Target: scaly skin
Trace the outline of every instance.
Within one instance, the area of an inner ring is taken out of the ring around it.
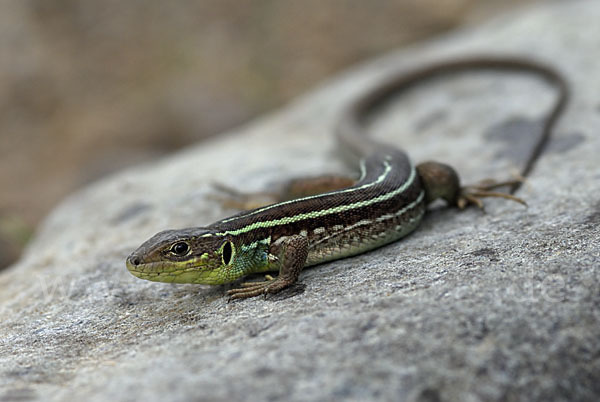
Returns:
[[[294,188],[306,193],[304,197],[254,209],[222,220],[206,227],[163,231],[148,240],[127,258],[127,267],[132,274],[142,279],[173,283],[222,284],[231,282],[252,273],[279,270],[278,279],[244,284],[228,292],[233,299],[278,292],[295,283],[304,267],[365,252],[405,237],[418,226],[429,202],[442,197],[449,205],[463,208],[472,204],[483,208],[482,197],[500,197],[525,203],[512,195],[490,191],[502,185],[511,185],[513,193],[519,186],[520,180],[477,186],[460,187],[458,176],[452,167],[435,162],[427,162],[414,167],[404,152],[394,147],[375,142],[362,135],[364,117],[384,99],[417,83],[442,74],[475,69],[511,71],[533,73],[548,80],[558,88],[559,96],[544,125],[543,132],[521,174],[526,176],[548,140],[552,128],[566,103],[568,92],[566,83],[558,73],[546,66],[522,59],[477,58],[444,63],[391,77],[349,104],[342,115],[336,132],[340,145],[361,160],[361,178],[353,184],[349,179],[332,177],[296,182]]]

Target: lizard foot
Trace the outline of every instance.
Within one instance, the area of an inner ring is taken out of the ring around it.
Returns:
[[[261,295],[265,295],[277,293],[295,283],[295,281],[285,279],[281,277],[273,278],[267,275],[267,280],[258,282],[248,282],[242,283],[240,288],[232,289],[227,292],[228,296],[230,296],[230,300],[243,299],[255,297]]]
[[[478,184],[461,187],[459,196],[455,204],[461,209],[463,209],[470,205],[474,205],[484,211],[484,206],[482,198],[489,197],[503,198],[517,202],[525,206],[527,206],[526,202],[522,199],[511,194],[491,190],[503,187],[507,187],[509,186],[513,188],[523,182],[523,178],[518,178],[516,179],[507,181],[499,182],[492,180],[486,180]]]

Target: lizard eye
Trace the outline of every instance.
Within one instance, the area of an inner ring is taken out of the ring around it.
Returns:
[[[170,252],[178,256],[185,256],[190,250],[190,246],[185,242],[176,242],[178,243],[173,244],[170,250]]]

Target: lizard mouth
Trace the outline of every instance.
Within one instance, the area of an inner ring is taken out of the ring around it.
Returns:
[[[134,276],[138,278],[155,282],[170,283],[186,283],[209,284],[220,284],[218,273],[213,279],[215,271],[202,271],[197,269],[197,267],[190,267],[184,268],[176,266],[171,266],[162,262],[154,262],[136,265],[131,264],[128,260],[126,264],[129,272]]]
[[[179,282],[185,277],[191,277],[196,278],[202,270],[194,261],[188,261],[184,263],[174,263],[162,261],[145,262],[141,263],[130,256],[126,261],[126,267],[131,274],[139,278],[153,281],[164,282]],[[134,262],[138,262],[138,264],[134,264]]]
[[[183,274],[183,272],[175,267],[172,269],[167,269],[164,263],[159,262],[155,262],[135,265],[128,261],[126,263],[128,271],[134,276],[138,278],[156,282],[177,282],[177,278]]]
[[[137,276],[136,274],[155,275],[159,275],[162,273],[166,273],[170,271],[167,266],[167,265],[162,262],[155,262],[141,263],[135,264],[130,261],[130,259],[127,259],[126,264],[128,270],[133,274]],[[172,270],[175,271],[176,267]]]

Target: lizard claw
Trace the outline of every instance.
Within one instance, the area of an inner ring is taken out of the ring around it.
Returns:
[[[273,280],[272,276],[270,280],[255,282],[248,282],[242,283],[240,288],[230,289],[227,293],[231,300],[251,298],[263,294],[265,297],[269,294],[277,293],[293,284],[293,282],[287,281],[285,279],[278,277]]]
[[[462,187],[458,198],[456,204],[461,209],[463,209],[470,205],[474,205],[483,211],[484,209],[482,198],[489,197],[503,198],[517,202],[525,206],[527,206],[526,202],[522,199],[511,194],[495,191],[490,191],[497,188],[509,186],[513,187],[522,183],[524,178],[515,178],[517,179],[507,181],[499,182],[492,180],[487,180],[478,184]]]

